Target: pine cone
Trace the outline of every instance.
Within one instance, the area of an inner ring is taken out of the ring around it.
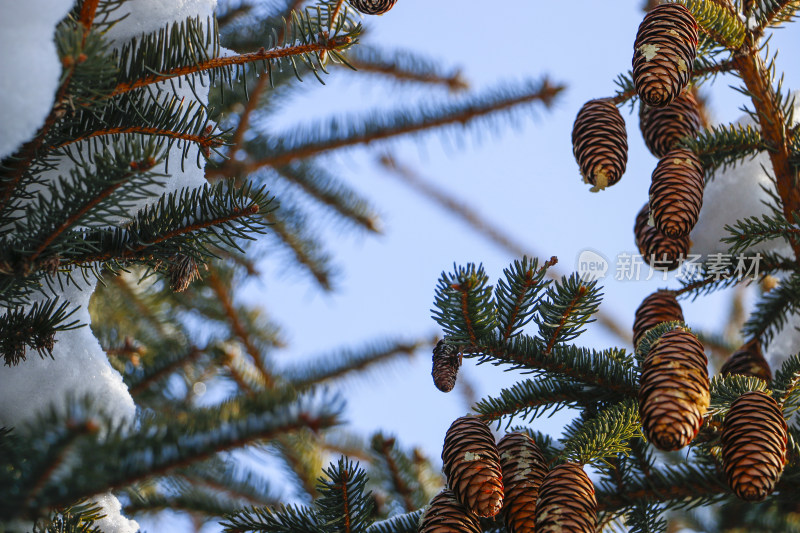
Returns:
[[[671,151],[660,160],[652,175],[652,182],[649,190],[650,198],[650,211],[656,227],[665,237],[676,238],[688,236],[697,222],[703,198],[704,182],[704,169],[699,159],[691,150],[677,149]]]
[[[553,468],[544,479],[539,489],[539,497],[536,509],[536,533],[595,533],[597,526],[597,505],[593,484],[580,465],[575,463],[564,463]]]
[[[456,500],[452,492],[448,489],[444,489],[433,498],[421,518],[419,533],[481,533],[481,528],[478,519]]]
[[[357,10],[362,13],[370,15],[380,15],[389,11],[395,4],[398,0],[349,0],[349,3]]]
[[[684,321],[681,307],[677,300],[673,291],[664,290],[660,290],[651,294],[645,298],[635,312],[635,318],[633,326],[633,341],[634,347],[637,347],[640,341],[648,330],[664,322],[679,321]]]
[[[509,533],[533,533],[535,529],[535,512],[539,488],[547,472],[546,462],[540,450],[536,444],[528,435],[521,433],[511,433],[504,436],[498,444],[501,465],[504,485],[504,502],[505,522]]]
[[[783,470],[786,460],[788,434],[786,422],[776,401],[766,393],[759,391],[752,391],[744,394],[733,402],[724,420],[721,438],[723,467],[730,487],[739,498],[746,501],[762,501],[772,492]]]
[[[573,152],[585,182],[593,185],[592,192],[601,190],[618,182],[625,171],[627,160],[627,136],[624,119],[614,103],[607,99],[597,99],[586,102],[576,116],[572,133]]]
[[[677,269],[689,253],[690,241],[688,236],[676,238],[671,238],[664,235],[655,227],[649,224],[649,207],[646,203],[636,217],[634,229],[637,247],[644,260],[652,267],[656,267],[671,270]]]
[[[657,448],[666,451],[678,450],[689,444],[699,431],[710,401],[707,359],[701,342],[688,331],[677,329],[666,333],[653,344],[642,365],[639,395],[639,413],[645,435]]]
[[[759,340],[757,336],[745,344],[728,358],[720,369],[721,376],[734,375],[739,375],[757,377],[769,383],[772,379],[772,375],[770,367],[764,357]]]
[[[441,339],[433,349],[432,364],[432,375],[434,383],[438,389],[444,392],[450,392],[453,388],[456,382],[458,370],[461,364],[461,355],[457,346],[446,343]]]
[[[698,24],[687,8],[680,4],[671,3],[657,6],[646,15],[639,27],[634,45],[633,66],[633,78],[638,94],[646,105],[653,107],[664,107],[670,104],[685,88],[691,77],[698,41]]]
[[[482,517],[490,517],[495,515],[501,510],[503,502],[503,485],[499,454],[492,433],[485,423],[473,416],[465,416],[455,420],[446,433],[442,454],[443,468],[448,484],[458,500],[469,510]]]
[[[701,119],[699,106],[691,91],[685,91],[668,106],[659,108],[650,107],[642,102],[640,106],[640,128],[646,145],[654,156],[661,158],[674,148],[681,139],[688,137],[692,138],[696,136],[701,126]]]

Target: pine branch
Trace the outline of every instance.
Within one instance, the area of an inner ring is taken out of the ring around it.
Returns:
[[[419,492],[420,487],[415,486],[413,475],[411,471],[411,464],[407,457],[398,449],[395,438],[385,438],[380,432],[373,436],[371,443],[371,448],[377,459],[372,468],[381,468],[388,481],[389,488],[387,492],[402,504],[402,512],[410,512],[424,505],[425,501],[421,502],[415,497]],[[373,472],[373,482],[375,477]]]
[[[387,50],[362,44],[350,51],[348,57],[350,64],[360,72],[365,73],[379,74],[400,82],[409,82],[433,85],[440,85],[446,87],[452,92],[466,90],[468,85],[460,70],[445,71],[442,67],[430,59],[410,51]]]
[[[524,419],[533,420],[546,415],[551,416],[563,408],[573,408],[601,400],[603,395],[602,391],[598,391],[561,378],[544,376],[534,380],[529,379],[515,383],[511,388],[501,389],[499,398],[488,397],[479,401],[473,408],[483,421],[487,423],[497,421],[499,429],[501,423],[501,419],[506,418],[506,430],[517,417]]]
[[[422,509],[407,513],[395,516],[385,520],[373,523],[367,530],[366,533],[417,533],[419,525],[423,513]]]
[[[792,415],[800,409],[800,354],[795,354],[784,362],[782,366],[776,373],[773,383],[773,393],[778,403],[782,408],[785,418],[790,419]]]
[[[237,311],[234,307],[229,294],[229,287],[224,286],[220,278],[212,266],[210,267],[208,277],[209,284],[216,295],[220,304],[224,310],[233,331],[236,336],[241,341],[256,367],[259,371],[267,387],[274,386],[274,379],[271,372],[265,367],[264,357],[256,347],[250,338],[250,335],[240,319]]]
[[[730,7],[711,2],[700,0],[680,0],[682,4],[688,8],[696,20],[701,30],[707,34],[715,41],[731,51],[738,50],[744,42],[747,28]]]
[[[325,530],[345,533],[359,533],[364,532],[371,521],[372,502],[369,498],[370,493],[365,493],[367,478],[365,472],[359,465],[341,457],[336,465],[331,464],[323,473],[325,477],[320,478],[320,488],[321,498],[316,502],[317,514],[320,522],[326,525]]]
[[[715,126],[700,133],[697,138],[687,138],[682,140],[681,145],[691,150],[700,157],[708,181],[713,178],[713,171],[720,167],[724,170],[747,158],[755,157],[759,152],[770,149],[763,140],[759,131],[751,125],[730,124],[728,125]]]
[[[641,425],[639,418],[637,399],[629,398],[621,402],[604,408],[594,417],[586,421],[578,432],[566,441],[562,453],[564,457],[586,464],[598,460],[607,464],[606,458],[622,454],[628,454],[630,450],[629,443],[631,439],[641,436]]]
[[[778,26],[784,23],[793,21],[797,17],[797,13],[800,9],[800,3],[796,0],[759,0],[752,3],[751,9],[748,14],[755,22],[755,27],[751,30],[756,37],[760,37],[766,28],[772,26]]]
[[[226,533],[247,533],[251,532],[276,533],[318,533],[319,529],[316,517],[310,514],[306,508],[299,506],[280,506],[273,509],[262,507],[253,507],[240,510],[234,514],[226,516],[225,520],[221,523]]]
[[[584,331],[582,327],[587,323],[592,321],[591,317],[597,310],[600,304],[602,295],[596,287],[596,280],[586,283],[578,274],[572,274],[569,278],[565,278],[548,287],[547,291],[543,299],[539,303],[535,320],[539,328],[539,335],[546,344],[545,354],[549,354],[557,344],[561,344],[573,340]]]
[[[492,297],[492,286],[487,286],[488,280],[482,265],[476,266],[470,262],[466,267],[458,267],[454,265],[455,274],[442,273],[436,290],[435,303],[436,309],[432,310],[434,319],[443,329],[450,342],[465,344],[477,345],[481,339],[488,337],[495,328],[495,303]]]
[[[795,223],[787,222],[782,213],[778,211],[771,214],[763,214],[760,219],[756,217],[748,217],[737,220],[734,226],[726,225],[724,229],[732,235],[724,237],[722,241],[730,245],[730,254],[739,254],[756,245],[776,239],[783,239],[789,242],[800,239],[800,221],[795,217]]]
[[[135,397],[152,388],[154,384],[161,382],[180,368],[185,365],[192,363],[196,359],[203,355],[206,351],[193,346],[186,350],[162,353],[160,357],[156,359],[154,363],[146,366],[124,376],[126,384],[131,395]]]
[[[361,376],[365,370],[393,362],[401,358],[405,359],[411,357],[419,350],[424,347],[430,347],[434,340],[427,338],[410,342],[399,340],[385,340],[367,345],[359,349],[343,349],[317,357],[307,363],[291,366],[283,370],[281,376],[297,388],[301,389],[331,381],[341,379],[356,372]]]
[[[793,275],[787,279],[783,280],[776,288],[764,294],[742,329],[742,333],[745,338],[758,338],[765,349],[777,333],[785,327],[796,327],[791,323],[787,323],[789,316],[797,311],[800,300],[800,276]]]
[[[508,268],[504,270],[505,279],[500,279],[495,290],[495,299],[497,307],[498,326],[502,334],[502,340],[507,340],[513,336],[519,334],[522,328],[533,319],[537,309],[535,304],[539,296],[540,291],[549,287],[550,281],[542,281],[549,268],[557,263],[557,258],[553,257],[547,261],[539,268],[537,259],[523,256],[522,262],[516,261]]]
[[[563,90],[563,86],[553,85],[546,79],[537,83],[528,83],[520,87],[495,90],[488,94],[475,96],[461,103],[420,106],[387,114],[374,113],[366,117],[358,117],[345,122],[334,121],[327,125],[317,124],[275,136],[282,141],[276,146],[261,146],[263,155],[245,165],[245,172],[249,173],[265,166],[282,166],[297,159],[310,157],[327,151],[430,130],[442,127],[475,123],[478,119],[519,108],[520,105],[538,103],[548,107],[559,93]],[[255,152],[255,145],[251,142],[251,150]],[[211,176],[217,175],[212,171]]]
[[[321,244],[310,235],[306,227],[305,216],[283,204],[277,211],[268,213],[265,218],[275,236],[284,245],[290,250],[294,259],[298,265],[305,269],[324,290],[329,291],[333,289],[331,278],[334,272],[330,264],[330,257],[321,248]]]
[[[5,366],[15,366],[26,359],[26,348],[36,350],[41,357],[53,357],[52,352],[55,340],[55,334],[60,331],[65,331],[82,327],[77,321],[66,321],[78,308],[68,311],[69,302],[59,303],[56,297],[41,302],[36,302],[27,310],[21,307],[9,308],[0,318],[0,352],[3,358]]]

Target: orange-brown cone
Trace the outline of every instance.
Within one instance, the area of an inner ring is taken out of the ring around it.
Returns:
[[[642,364],[639,395],[639,411],[644,433],[648,440],[661,450],[670,451],[681,449],[693,440],[700,428],[710,402],[709,381],[707,369],[707,361],[702,344],[693,334],[681,328],[666,333],[654,342]]]
[[[478,519],[460,503],[449,489],[443,489],[438,495],[434,496],[421,519],[419,533],[481,533],[481,528]]]
[[[652,108],[643,103],[640,107],[640,127],[645,144],[654,156],[661,158],[671,150],[677,147],[678,142],[684,138],[694,138],[700,129],[701,125],[700,109],[697,101],[689,90],[685,91],[668,106],[660,108]]]
[[[617,183],[625,172],[628,154],[627,134],[623,117],[614,103],[607,99],[589,100],[583,105],[575,119],[572,132],[573,152],[585,182],[594,186],[591,190],[595,192]]]
[[[688,236],[673,238],[664,235],[654,226],[649,225],[649,207],[646,203],[636,217],[634,232],[638,249],[644,261],[651,267],[672,270],[678,268],[688,255],[690,247],[690,241]]]
[[[595,533],[597,526],[597,505],[593,484],[580,465],[575,463],[564,463],[553,468],[546,476],[539,489],[539,497],[536,509],[536,533]]]
[[[729,486],[740,499],[747,501],[762,501],[772,492],[782,473],[786,460],[788,434],[786,422],[776,401],[766,393],[759,391],[752,391],[744,394],[733,402],[724,420],[721,439],[722,447],[722,461]]]
[[[504,484],[504,510],[506,527],[510,533],[533,533],[535,529],[535,512],[539,488],[547,472],[546,462],[539,448],[531,438],[523,433],[511,433],[504,436],[498,444]]]
[[[635,312],[635,318],[633,326],[633,341],[634,347],[637,347],[640,341],[648,330],[664,322],[683,321],[684,319],[681,307],[677,300],[673,291],[664,290],[660,290],[651,294],[645,298]]]
[[[466,416],[455,420],[446,433],[442,454],[444,472],[447,479],[447,483],[457,499],[469,510],[481,517],[491,517],[499,513],[503,505],[504,489],[499,454],[492,433],[486,424],[476,417]]]
[[[702,204],[705,183],[703,166],[699,159],[691,150],[677,149],[671,151],[660,160],[652,175],[652,182],[649,190],[650,200],[650,210],[655,226],[664,235],[670,238],[687,237],[697,222]]]
[[[754,338],[745,344],[728,358],[720,369],[720,374],[724,376],[731,375],[739,375],[757,377],[769,383],[772,379],[772,372],[763,354],[758,338]]]

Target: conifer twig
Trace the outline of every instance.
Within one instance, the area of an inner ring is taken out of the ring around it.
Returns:
[[[234,307],[227,289],[214,268],[210,266],[208,268],[208,283],[214,291],[228,318],[234,333],[241,341],[268,386],[274,385],[274,379],[269,371],[264,365],[261,355],[253,343],[249,334],[240,319],[238,313]]]
[[[178,131],[160,129],[151,127],[139,126],[132,126],[130,127],[115,127],[93,131],[70,139],[60,144],[48,147],[51,150],[61,148],[81,141],[102,136],[106,136],[132,133],[153,136],[167,137],[194,143],[198,145],[203,153],[208,157],[210,150],[223,145],[223,141],[218,137],[210,135],[214,128],[209,125],[201,135],[196,135]]]
[[[182,365],[190,363],[206,351],[193,346],[182,356],[177,358],[169,364],[149,375],[144,379],[134,384],[129,388],[129,392],[133,397],[137,396],[146,390],[153,383],[164,377],[169,375]]]
[[[339,49],[352,43],[352,36],[344,35],[331,38],[319,42],[269,49],[262,48],[258,51],[230,56],[213,58],[193,65],[178,67],[162,73],[143,76],[135,80],[118,84],[109,96],[114,96],[128,92],[135,89],[177,77],[199,73],[205,71],[260,61],[269,61],[280,58],[314,53]]]

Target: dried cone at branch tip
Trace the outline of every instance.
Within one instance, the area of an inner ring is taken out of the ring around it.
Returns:
[[[772,372],[763,354],[761,345],[757,337],[746,343],[738,350],[733,353],[725,362],[719,371],[722,376],[733,375],[738,375],[756,377],[761,379],[769,383],[772,379]]]
[[[703,346],[693,334],[683,329],[676,329],[666,333],[654,342],[642,364],[638,400],[640,418],[645,436],[656,447],[665,451],[673,451],[683,448],[693,440],[701,426],[710,402],[709,381],[706,357]]]
[[[564,463],[553,468],[544,479],[539,489],[539,496],[536,508],[536,533],[595,533],[597,526],[597,505],[593,484],[583,469],[581,465],[574,463]]]
[[[697,222],[702,205],[704,186],[704,169],[699,159],[691,150],[677,149],[671,151],[660,160],[652,175],[652,182],[649,190],[650,200],[650,212],[656,228],[664,235],[670,238],[687,237]]]
[[[639,342],[644,336],[647,331],[663,322],[684,321],[682,309],[673,291],[665,290],[660,290],[651,294],[645,298],[635,312],[635,317],[633,327],[633,341],[634,347],[638,346]]]
[[[679,267],[688,254],[690,247],[689,235],[676,238],[669,237],[660,232],[655,226],[650,225],[650,218],[649,205],[645,204],[637,215],[634,228],[637,247],[644,261],[652,267],[668,270],[673,270]]]
[[[667,107],[650,107],[643,103],[640,104],[640,127],[645,144],[654,156],[660,158],[676,147],[678,142],[684,138],[692,138],[696,137],[701,127],[701,119],[699,105],[691,91],[686,90]]]
[[[453,388],[456,382],[458,370],[461,364],[461,355],[457,346],[447,344],[441,339],[433,349],[432,364],[432,375],[435,386],[443,392],[450,392]]]
[[[449,489],[445,489],[433,497],[428,507],[420,518],[419,533],[481,533],[481,528],[477,517],[467,510],[455,497]]]
[[[691,77],[698,41],[698,29],[697,22],[687,8],[680,4],[672,3],[657,6],[646,15],[639,27],[634,45],[633,66],[633,79],[637,92],[645,104],[652,107],[664,107],[670,104],[686,87]]]
[[[369,15],[380,15],[389,11],[395,4],[398,0],[349,0],[349,3],[360,12]]]
[[[762,501],[773,491],[786,463],[788,434],[786,422],[776,401],[769,395],[760,391],[751,391],[742,395],[732,403],[723,423],[721,439],[722,447],[722,463],[730,487],[739,498],[746,501]]]
[[[453,492],[458,500],[469,510],[481,517],[489,517],[497,515],[503,506],[504,491],[499,453],[493,435],[486,424],[474,416],[465,416],[457,419],[452,423],[446,434],[442,452],[443,470],[447,479],[447,485]]]
[[[505,522],[509,533],[533,533],[535,529],[535,511],[540,486],[547,472],[547,468],[545,458],[536,443],[527,435],[523,433],[511,433],[504,436],[497,445],[501,463],[504,487],[504,506]]]
[[[610,99],[597,99],[586,102],[576,116],[572,133],[573,152],[585,182],[593,186],[592,191],[596,192],[617,183],[625,172],[628,153],[627,136],[624,119],[615,104]]]

